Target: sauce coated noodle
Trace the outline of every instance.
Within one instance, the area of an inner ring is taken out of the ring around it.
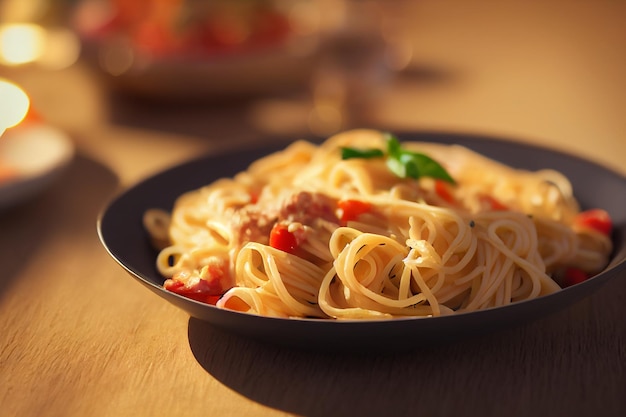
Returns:
[[[580,221],[582,215],[567,178],[552,170],[533,172],[513,169],[458,145],[403,142],[402,147],[428,155],[446,168],[456,184],[432,178],[400,178],[390,171],[383,158],[358,158],[342,160],[340,147],[385,149],[385,135],[378,131],[356,130],[335,135],[319,146],[299,140],[281,151],[257,160],[245,171],[180,196],[170,214],[156,210],[147,211],[144,224],[161,250],[156,260],[159,271],[166,277],[165,288],[191,298],[226,308],[268,316],[349,319],[374,319],[412,316],[423,317],[445,315],[506,305],[559,291],[567,282],[567,274],[574,270],[588,278],[605,267],[612,247],[608,232]]]

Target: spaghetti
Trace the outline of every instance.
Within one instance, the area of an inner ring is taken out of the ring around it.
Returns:
[[[233,178],[225,178],[179,197],[171,213],[148,210],[143,222],[160,251],[156,261],[158,269],[166,278],[165,289],[222,308],[269,316],[344,319],[373,319],[440,316],[501,306],[550,294],[599,272],[606,264],[612,248],[610,217],[602,210],[581,211],[567,179],[555,170],[529,171],[514,169],[458,145],[409,142],[391,144],[389,136],[373,130],[355,130],[333,136],[319,146],[298,140],[283,150],[257,160]],[[342,156],[342,150],[354,151],[351,157]]]

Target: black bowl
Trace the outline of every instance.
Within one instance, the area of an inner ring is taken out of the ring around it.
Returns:
[[[311,349],[338,350],[391,350],[450,341],[516,326],[559,311],[588,296],[614,277],[624,274],[626,255],[626,178],[622,175],[584,159],[552,150],[506,140],[474,135],[425,132],[397,133],[401,140],[460,144],[511,166],[533,170],[545,168],[555,169],[566,175],[573,184],[575,194],[583,208],[599,207],[608,211],[614,222],[614,250],[609,265],[599,274],[584,282],[547,296],[502,307],[442,317],[428,318],[406,318],[380,321],[376,320],[343,321],[314,319],[290,319],[272,318],[221,309],[185,298],[162,289],[164,278],[156,271],[155,262],[157,253],[151,246],[142,225],[142,217],[147,208],[171,209],[174,201],[181,193],[201,187],[221,177],[231,176],[245,169],[253,161],[269,153],[283,148],[285,144],[202,157],[164,171],[137,184],[116,197],[101,214],[98,223],[98,232],[102,243],[111,256],[134,278],[161,297],[186,311],[191,315],[233,333],[270,343]]]

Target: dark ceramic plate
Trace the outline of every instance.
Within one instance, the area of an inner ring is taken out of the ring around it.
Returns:
[[[156,252],[150,246],[142,225],[142,215],[147,208],[171,209],[174,200],[182,193],[202,186],[220,177],[232,175],[244,169],[254,160],[273,151],[283,148],[287,144],[204,157],[184,163],[145,180],[127,190],[113,200],[98,220],[98,233],[103,244],[112,257],[132,276],[159,296],[188,312],[192,316],[233,333],[276,344],[317,349],[370,350],[381,348],[385,350],[443,342],[507,328],[540,318],[563,309],[591,294],[609,280],[626,273],[626,177],[583,159],[551,150],[510,141],[472,135],[424,132],[420,133],[396,133],[403,140],[457,143],[512,166],[529,169],[551,168],[561,171],[571,180],[576,196],[584,208],[600,207],[606,209],[614,219],[615,229],[613,237],[615,248],[610,263],[602,273],[584,282],[551,295],[503,307],[445,317],[396,319],[387,321],[340,321],[313,319],[277,319],[218,309],[177,295],[162,289],[163,278],[155,269]]]

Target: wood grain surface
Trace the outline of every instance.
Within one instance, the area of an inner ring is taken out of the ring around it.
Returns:
[[[160,299],[128,276],[109,256],[97,239],[96,218],[112,196],[138,180],[202,152],[246,146],[269,133],[254,121],[265,102],[194,107],[182,112],[171,106],[141,106],[111,98],[87,65],[81,63],[65,70],[47,72],[34,69],[6,70],[4,75],[21,82],[46,118],[67,131],[77,145],[77,156],[60,181],[33,199],[0,214],[0,416],[469,416],[626,416],[626,277],[611,281],[594,294],[566,310],[515,329],[434,347],[427,341],[410,352],[383,351],[361,354],[308,352],[263,344],[232,335],[195,319]],[[354,122],[402,129],[440,129],[501,135],[579,154],[626,174],[626,76],[626,3],[619,1],[429,1],[404,3],[407,34],[415,52],[413,68],[398,75]],[[296,109],[301,102],[283,101],[264,108],[265,128],[290,126],[295,136],[303,132],[282,108]]]

